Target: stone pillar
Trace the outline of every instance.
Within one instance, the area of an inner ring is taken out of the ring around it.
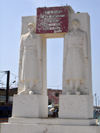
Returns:
[[[66,68],[66,64],[64,64],[63,71],[63,88],[62,93],[64,93],[60,96],[59,113],[59,118],[63,118],[80,119],[86,119],[93,118],[93,105],[92,88],[92,80],[91,63],[91,50],[90,33],[90,18],[88,14],[89,13],[71,13],[69,17],[69,31],[73,30],[72,29],[72,25],[71,24],[73,20],[78,20],[80,22],[79,29],[80,31],[78,33],[80,32],[80,34],[86,34],[87,52],[88,63],[87,64],[85,67],[85,76],[84,85],[83,83],[84,88],[81,90],[80,88],[80,95],[79,93],[71,92],[70,88],[70,84],[66,82],[66,77],[68,70],[66,73],[67,66]],[[73,63],[71,67],[74,67],[74,65]],[[65,60],[65,58],[69,59],[66,57],[64,57]],[[67,43],[66,41],[65,39],[65,43]],[[74,61],[77,62],[77,60]],[[66,48],[65,46],[64,48]],[[77,80],[76,78],[75,80]],[[77,75],[76,76],[77,78]]]
[[[39,54],[40,57],[37,57],[42,60],[39,61],[41,61],[39,65],[39,71],[38,82],[39,80],[37,87],[38,85],[37,90],[34,91],[37,93],[33,94],[29,95],[30,94],[25,94],[15,95],[13,101],[13,106],[12,117],[24,117],[22,118],[29,117],[34,118],[38,118],[42,117],[40,118],[48,117],[48,103],[47,88],[47,84],[46,63],[47,65],[46,60],[46,38],[39,35],[41,38],[39,41],[41,41],[39,45],[41,47],[37,47],[40,49],[39,53],[40,51],[41,53],[41,57],[40,54],[40,53]],[[28,33],[27,25],[31,22],[36,24],[36,16],[28,16],[26,17],[22,17],[22,24],[21,35],[26,34],[24,35],[28,35],[25,33]],[[19,79],[18,93],[22,91],[24,87],[22,82]],[[20,66],[19,68],[19,77],[21,72],[20,70]],[[35,35],[35,37],[38,36],[38,35]],[[38,45],[37,43],[36,45]],[[39,90],[39,94],[38,92]]]
[[[43,38],[43,79],[42,77],[43,81],[43,95],[47,95],[47,49],[46,38],[45,37],[41,37]]]

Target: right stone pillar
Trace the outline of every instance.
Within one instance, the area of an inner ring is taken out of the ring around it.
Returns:
[[[65,34],[64,41],[64,49],[63,66],[63,88],[62,92],[65,96],[67,94],[70,95],[88,95],[92,96],[92,81],[91,64],[91,49],[90,32],[90,18],[88,14],[89,13],[73,13],[69,15],[69,32]]]
[[[62,95],[60,95],[59,100],[59,118],[61,119],[65,119],[69,121],[69,124],[66,126],[68,133],[91,133],[100,133],[100,126],[97,126],[96,120],[93,117],[93,105],[92,86],[92,81],[91,62],[91,50],[90,31],[90,18],[88,14],[89,13],[73,13],[69,15],[69,32],[65,34],[64,41],[64,48],[63,67],[63,86]],[[88,122],[84,123],[84,120]],[[75,123],[72,122],[75,121]]]

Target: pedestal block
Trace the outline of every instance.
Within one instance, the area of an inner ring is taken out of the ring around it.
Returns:
[[[82,119],[84,120],[72,119],[73,120],[65,119],[57,119],[59,118],[55,119],[56,118],[52,119],[53,118],[46,119],[28,118],[11,118],[9,122],[10,123],[2,124],[1,133],[9,133],[7,132],[12,133],[100,133],[100,126],[95,125],[95,120],[86,120]],[[90,121],[93,123],[86,123]]]
[[[59,106],[59,118],[64,118],[79,119],[86,119],[93,118],[93,97],[88,95],[60,95]]]
[[[96,119],[66,119],[52,118],[20,118],[16,117],[18,118],[13,117],[9,119],[9,123],[14,123],[12,124],[17,123],[21,122],[19,123],[21,124],[43,124],[47,125],[45,124],[50,125],[60,125],[65,126],[63,125],[69,126],[73,126],[71,125],[78,126],[89,126],[96,125]]]
[[[100,126],[96,125],[96,120],[94,119],[85,119],[80,118],[74,119],[76,118],[71,119],[63,118],[65,119],[59,118],[44,118],[42,117],[47,117],[47,96],[37,95],[15,95],[14,98],[13,111],[12,118],[10,118],[8,123],[6,123],[2,124],[1,129],[1,133],[41,133],[81,133],[100,133]],[[86,96],[80,97],[82,96],[76,96],[78,97],[76,101],[78,102],[80,98],[82,102],[83,100],[84,106],[84,108],[83,109],[81,106],[81,111],[84,109],[83,113],[85,113],[85,117],[88,116],[86,112],[91,106],[91,104],[89,108],[88,107],[85,111],[85,106],[86,107],[88,106],[90,102],[87,105],[86,103],[91,97]],[[66,99],[70,99],[70,96],[60,96],[60,101],[61,99],[63,101],[59,103],[64,106],[60,106],[60,112],[62,110],[63,110],[65,115],[66,109],[64,105]],[[74,100],[75,96],[71,96],[74,97],[71,99],[73,99],[69,105],[73,105],[73,109],[75,109],[75,107],[72,103],[72,101],[76,103]],[[92,113],[90,116],[92,117]],[[79,116],[81,115],[78,115],[75,117]],[[62,107],[64,108],[61,109],[61,107]],[[78,105],[77,105],[78,107],[80,106]],[[59,113],[62,114],[62,112]],[[81,114],[82,114],[82,113],[78,112]],[[41,117],[43,118],[38,118]],[[77,109],[76,110],[77,112]],[[74,117],[74,114],[73,115]],[[82,116],[83,117],[84,115]]]
[[[13,108],[12,117],[26,117],[24,118],[28,117],[35,118],[44,117],[48,117],[48,96],[40,95],[14,95],[13,104]]]

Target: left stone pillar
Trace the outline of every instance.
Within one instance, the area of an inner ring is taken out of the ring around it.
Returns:
[[[21,95],[15,95],[13,101],[13,108],[12,117],[26,117],[39,118],[48,117],[48,103],[46,79],[46,38],[36,34],[36,16],[28,16],[26,17],[22,17],[22,21],[21,38],[20,44],[19,61],[19,80],[18,93]]]
[[[22,21],[21,40],[20,47],[19,66],[19,80],[18,91],[18,95],[14,95],[13,100],[13,104],[12,117],[10,118],[8,123],[6,123],[2,124],[1,129],[1,133],[31,133],[36,132],[38,131],[38,127],[43,119],[48,117],[48,98],[47,94],[46,75],[46,38],[43,37],[35,33],[36,17],[34,16],[28,16],[26,17],[22,17]],[[16,124],[13,122],[17,120],[15,119],[19,119],[16,123]],[[41,132],[41,128],[39,128],[39,132]],[[26,119],[27,123],[25,125],[25,121]]]

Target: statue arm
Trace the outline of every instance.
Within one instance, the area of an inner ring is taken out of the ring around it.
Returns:
[[[84,62],[87,63],[88,61],[88,50],[87,37],[86,33],[84,33],[83,36],[83,45],[84,57]]]
[[[19,84],[21,80],[21,76],[22,66],[22,60],[23,48],[23,39],[21,35],[20,41],[20,45],[19,58]]]
[[[41,93],[42,87],[42,63],[43,65],[42,60],[42,37],[40,36],[38,36],[37,41],[38,39],[37,44],[37,52],[38,66],[38,88],[40,89],[40,93]]]
[[[38,40],[37,49],[38,55],[38,59],[41,64],[42,60],[42,40],[41,36],[38,36]]]
[[[19,65],[22,66],[22,58],[24,49],[23,44],[23,36],[21,36],[20,43],[20,48],[19,61]]]
[[[67,52],[68,40],[68,36],[69,35],[65,34],[64,41],[64,56],[63,54],[64,60],[64,64],[66,64],[67,56]]]
[[[66,66],[67,56],[67,52],[68,38],[68,33],[66,33],[64,38],[64,42],[63,55],[63,88],[66,92]]]

